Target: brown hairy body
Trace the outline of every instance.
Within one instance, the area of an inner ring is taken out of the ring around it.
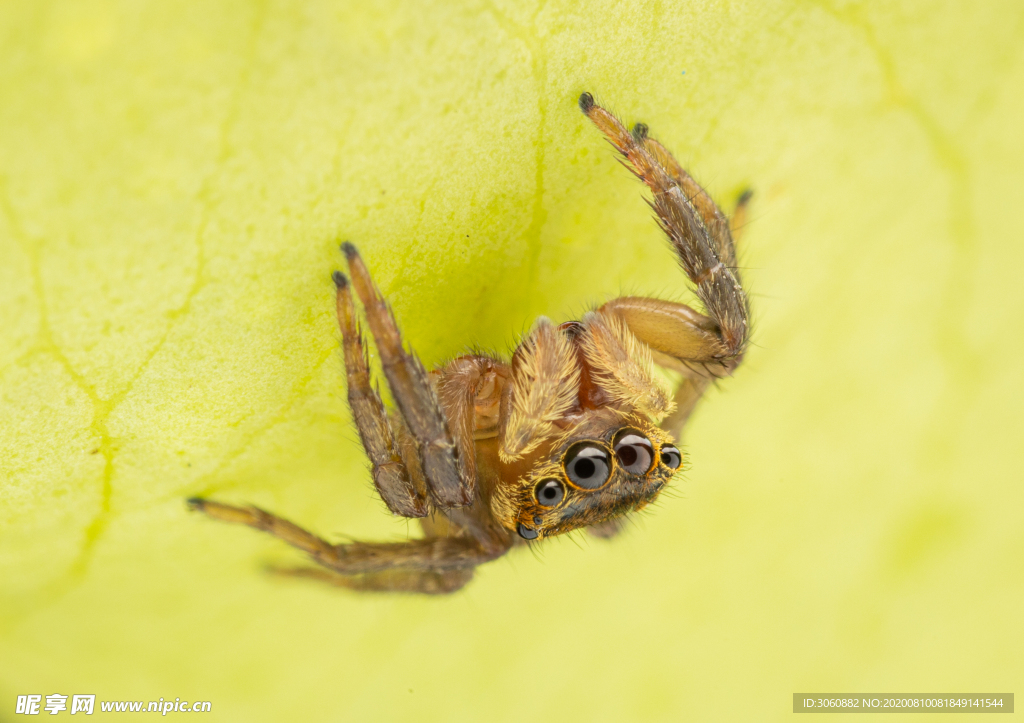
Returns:
[[[654,501],[683,463],[675,441],[711,379],[731,374],[741,360],[748,341],[749,306],[737,272],[733,236],[750,194],[741,196],[731,221],[642,124],[629,130],[585,92],[579,99],[580,108],[624,157],[624,164],[652,191],[651,207],[704,308],[704,314],[682,304],[646,297],[619,297],[576,320],[556,326],[542,316],[508,361],[481,355],[464,355],[428,373],[415,355],[405,349],[392,313],[353,244],[343,244],[350,274],[334,273],[351,412],[369,460],[376,491],[394,515],[420,519],[424,538],[394,543],[330,543],[288,521],[254,507],[237,507],[194,497],[188,504],[216,519],[244,524],[268,532],[306,553],[320,566],[276,571],[360,590],[449,593],[466,585],[478,565],[501,556],[513,548],[584,527],[602,538],[615,534],[623,518]],[[353,292],[360,300],[397,408],[389,413],[371,382],[367,351],[358,324]],[[683,374],[675,391],[664,388],[654,373],[654,364]]]

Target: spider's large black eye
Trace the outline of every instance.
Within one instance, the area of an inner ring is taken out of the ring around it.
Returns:
[[[535,489],[535,495],[538,502],[543,506],[552,507],[556,505],[563,499],[565,491],[563,483],[556,479],[548,479],[540,482]]]
[[[650,470],[654,457],[653,446],[647,438],[632,430],[625,430],[616,437],[614,444],[614,450],[619,462],[626,471],[635,475],[644,475]]]
[[[670,469],[677,469],[681,463],[681,454],[678,449],[672,446],[666,445],[661,448],[661,462]]]
[[[588,489],[598,489],[606,483],[610,475],[610,457],[603,447],[591,442],[583,442],[575,445],[569,449],[564,462],[565,469],[569,479],[577,486]]]

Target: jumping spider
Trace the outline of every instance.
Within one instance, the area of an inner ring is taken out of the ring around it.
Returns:
[[[415,355],[405,349],[394,318],[353,244],[343,244],[350,276],[333,272],[347,378],[348,402],[369,461],[376,490],[394,515],[420,519],[425,537],[396,543],[352,542],[334,545],[284,519],[254,507],[237,507],[201,499],[189,499],[190,506],[215,518],[264,530],[308,554],[320,567],[279,570],[286,574],[320,579],[351,589],[450,594],[470,581],[476,566],[504,555],[513,547],[585,527],[598,536],[613,535],[623,517],[653,501],[681,466],[682,456],[674,442],[711,379],[730,374],[741,361],[748,339],[748,302],[737,273],[733,235],[749,194],[741,197],[731,223],[704,191],[641,123],[630,131],[584,92],[578,106],[624,157],[624,163],[652,191],[651,207],[705,309],[704,315],[683,304],[643,297],[617,297],[576,320],[557,325],[542,316],[514,351],[510,362],[482,355],[464,355],[428,373]],[[389,414],[369,378],[368,355],[356,318],[352,288],[361,301],[398,411]],[[683,374],[673,396],[652,375],[653,363]]]

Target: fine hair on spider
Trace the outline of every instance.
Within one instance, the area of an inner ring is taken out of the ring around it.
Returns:
[[[188,506],[213,518],[263,530],[306,553],[316,566],[272,570],[277,574],[312,579],[353,590],[445,594],[463,588],[479,565],[502,556],[515,547],[536,547],[544,539],[584,530],[598,538],[613,538],[635,514],[649,508],[684,468],[684,454],[676,441],[709,385],[733,373],[748,349],[750,309],[737,267],[734,235],[744,222],[750,193],[741,194],[730,219],[642,123],[630,130],[585,92],[578,99],[579,108],[620,155],[621,162],[646,186],[650,206],[701,309],[674,300],[623,294],[583,313],[578,320],[558,324],[540,316],[507,359],[475,349],[428,371],[404,342],[393,313],[353,243],[342,244],[348,273],[333,272],[349,409],[370,465],[375,492],[395,516],[419,520],[423,537],[390,543],[352,540],[336,545],[289,521],[258,508],[192,497]],[[373,382],[363,323],[374,340],[382,372],[395,406],[388,410]],[[675,389],[669,388],[655,370],[674,372]]]

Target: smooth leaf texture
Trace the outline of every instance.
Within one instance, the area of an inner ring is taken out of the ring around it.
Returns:
[[[671,2],[145,2],[21,0],[0,8],[0,718],[10,718],[16,694],[94,693],[102,700],[210,699],[215,720],[788,720],[793,692],[1014,692],[1022,678],[1022,509],[1021,226],[1024,8],[1018,3]],[[390,517],[374,496],[346,409],[330,278],[342,239],[359,244],[413,345],[429,366],[472,346],[505,351],[539,313],[562,321],[621,291],[686,298],[682,279],[634,181],[575,106],[585,89],[629,122],[644,121],[726,206],[749,183],[757,192],[741,253],[758,323],[747,363],[700,407],[686,442],[691,468],[656,508],[614,542],[560,540],[483,567],[469,589],[449,599],[355,595],[264,575],[263,564],[302,559],[271,538],[188,514],[183,499],[195,494],[262,505],[333,538],[401,539],[417,528]]]

